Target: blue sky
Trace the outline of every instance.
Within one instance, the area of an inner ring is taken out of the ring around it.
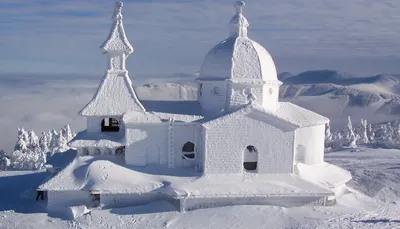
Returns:
[[[244,12],[250,23],[249,36],[266,47],[275,60],[279,71],[299,72],[311,69],[334,69],[367,75],[381,72],[390,73],[400,73],[400,1],[392,0],[248,0]],[[115,1],[107,0],[0,0],[0,7],[0,72],[13,73],[83,74],[90,76],[102,76],[105,69],[105,57],[100,54],[99,47],[108,35]],[[179,72],[190,73],[198,71],[206,52],[215,44],[227,37],[228,31],[227,24],[234,13],[233,1],[190,0],[127,0],[123,9],[125,28],[128,38],[136,51],[129,57],[127,67],[132,77],[143,75],[167,75]]]

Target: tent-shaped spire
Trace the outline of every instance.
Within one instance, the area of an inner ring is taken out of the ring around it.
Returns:
[[[116,5],[114,13],[112,18],[113,22],[113,24],[108,37],[106,41],[100,47],[103,53],[110,52],[123,52],[127,55],[128,55],[133,52],[133,48],[129,42],[125,34],[123,23],[122,9],[123,3],[121,2],[117,2]]]
[[[118,1],[113,17],[114,21],[108,40],[102,45],[102,51],[108,54],[109,62],[109,67],[93,99],[78,113],[83,116],[121,116],[127,112],[132,111],[145,111],[145,109],[139,100],[132,86],[132,83],[129,77],[128,72],[125,68],[125,59],[133,50],[126,37],[123,27],[121,10],[123,3]]]

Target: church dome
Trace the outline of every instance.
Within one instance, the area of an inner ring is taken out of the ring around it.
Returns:
[[[247,20],[242,13],[242,9],[245,4],[241,0],[235,4],[237,12],[231,20],[229,24],[230,28],[230,37],[218,44],[209,51],[204,60],[200,72],[200,80],[229,80],[234,82],[263,83],[274,82],[278,81],[276,68],[273,59],[267,50],[260,44],[250,39],[247,35],[247,28],[249,24]]]

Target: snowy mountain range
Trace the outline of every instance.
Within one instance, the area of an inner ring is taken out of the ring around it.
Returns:
[[[373,76],[359,77],[346,73],[335,71],[324,70],[320,71],[309,71],[296,75],[291,75],[287,73],[280,74],[280,80],[284,83],[281,87],[280,93],[280,97],[284,99],[293,99],[302,96],[324,96],[332,99],[345,100],[345,105],[350,107],[354,106],[363,107],[375,107],[377,112],[396,115],[400,113],[400,91],[399,89],[400,75],[396,75],[382,74]]]

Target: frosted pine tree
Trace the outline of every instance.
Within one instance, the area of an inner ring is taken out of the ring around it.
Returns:
[[[64,151],[68,150],[67,141],[61,133],[60,131],[60,133],[57,137],[57,152],[66,152]]]
[[[52,129],[51,132],[51,140],[50,144],[49,149],[51,153],[52,156],[58,149],[58,141],[59,135],[55,129]]]
[[[36,134],[35,134],[33,130],[31,130],[28,134],[29,139],[29,143],[28,147],[31,151],[36,152],[34,151],[38,151],[39,145],[39,140]]]
[[[365,119],[361,119],[361,126],[360,137],[361,143],[365,144],[369,143],[368,135],[367,131],[368,133],[368,127],[367,120]]]
[[[330,126],[329,122],[328,122],[325,127],[325,142],[331,142],[332,140],[332,136],[330,128]]]
[[[0,170],[7,170],[9,168],[11,164],[10,160],[7,155],[3,150],[0,150]]]
[[[375,133],[373,129],[371,124],[368,125],[368,130],[367,132],[369,141],[372,142],[375,140]]]
[[[71,129],[68,123],[62,130],[63,136],[67,142],[71,141],[74,136],[74,134]]]
[[[394,131],[391,123],[389,121],[386,125],[386,131],[387,129],[386,133],[385,146],[389,148],[393,148],[391,147],[395,144],[393,144],[393,137]]]
[[[18,128],[18,139],[16,144],[14,148],[14,151],[19,151],[26,152],[28,148],[28,133],[22,128]]]
[[[354,132],[350,116],[348,116],[347,134],[346,136],[347,146],[351,148],[357,148],[357,143],[356,145],[357,139],[357,138]]]
[[[39,139],[39,147],[41,151],[42,152],[46,153],[49,152],[49,137],[47,133],[45,132],[44,131]]]

